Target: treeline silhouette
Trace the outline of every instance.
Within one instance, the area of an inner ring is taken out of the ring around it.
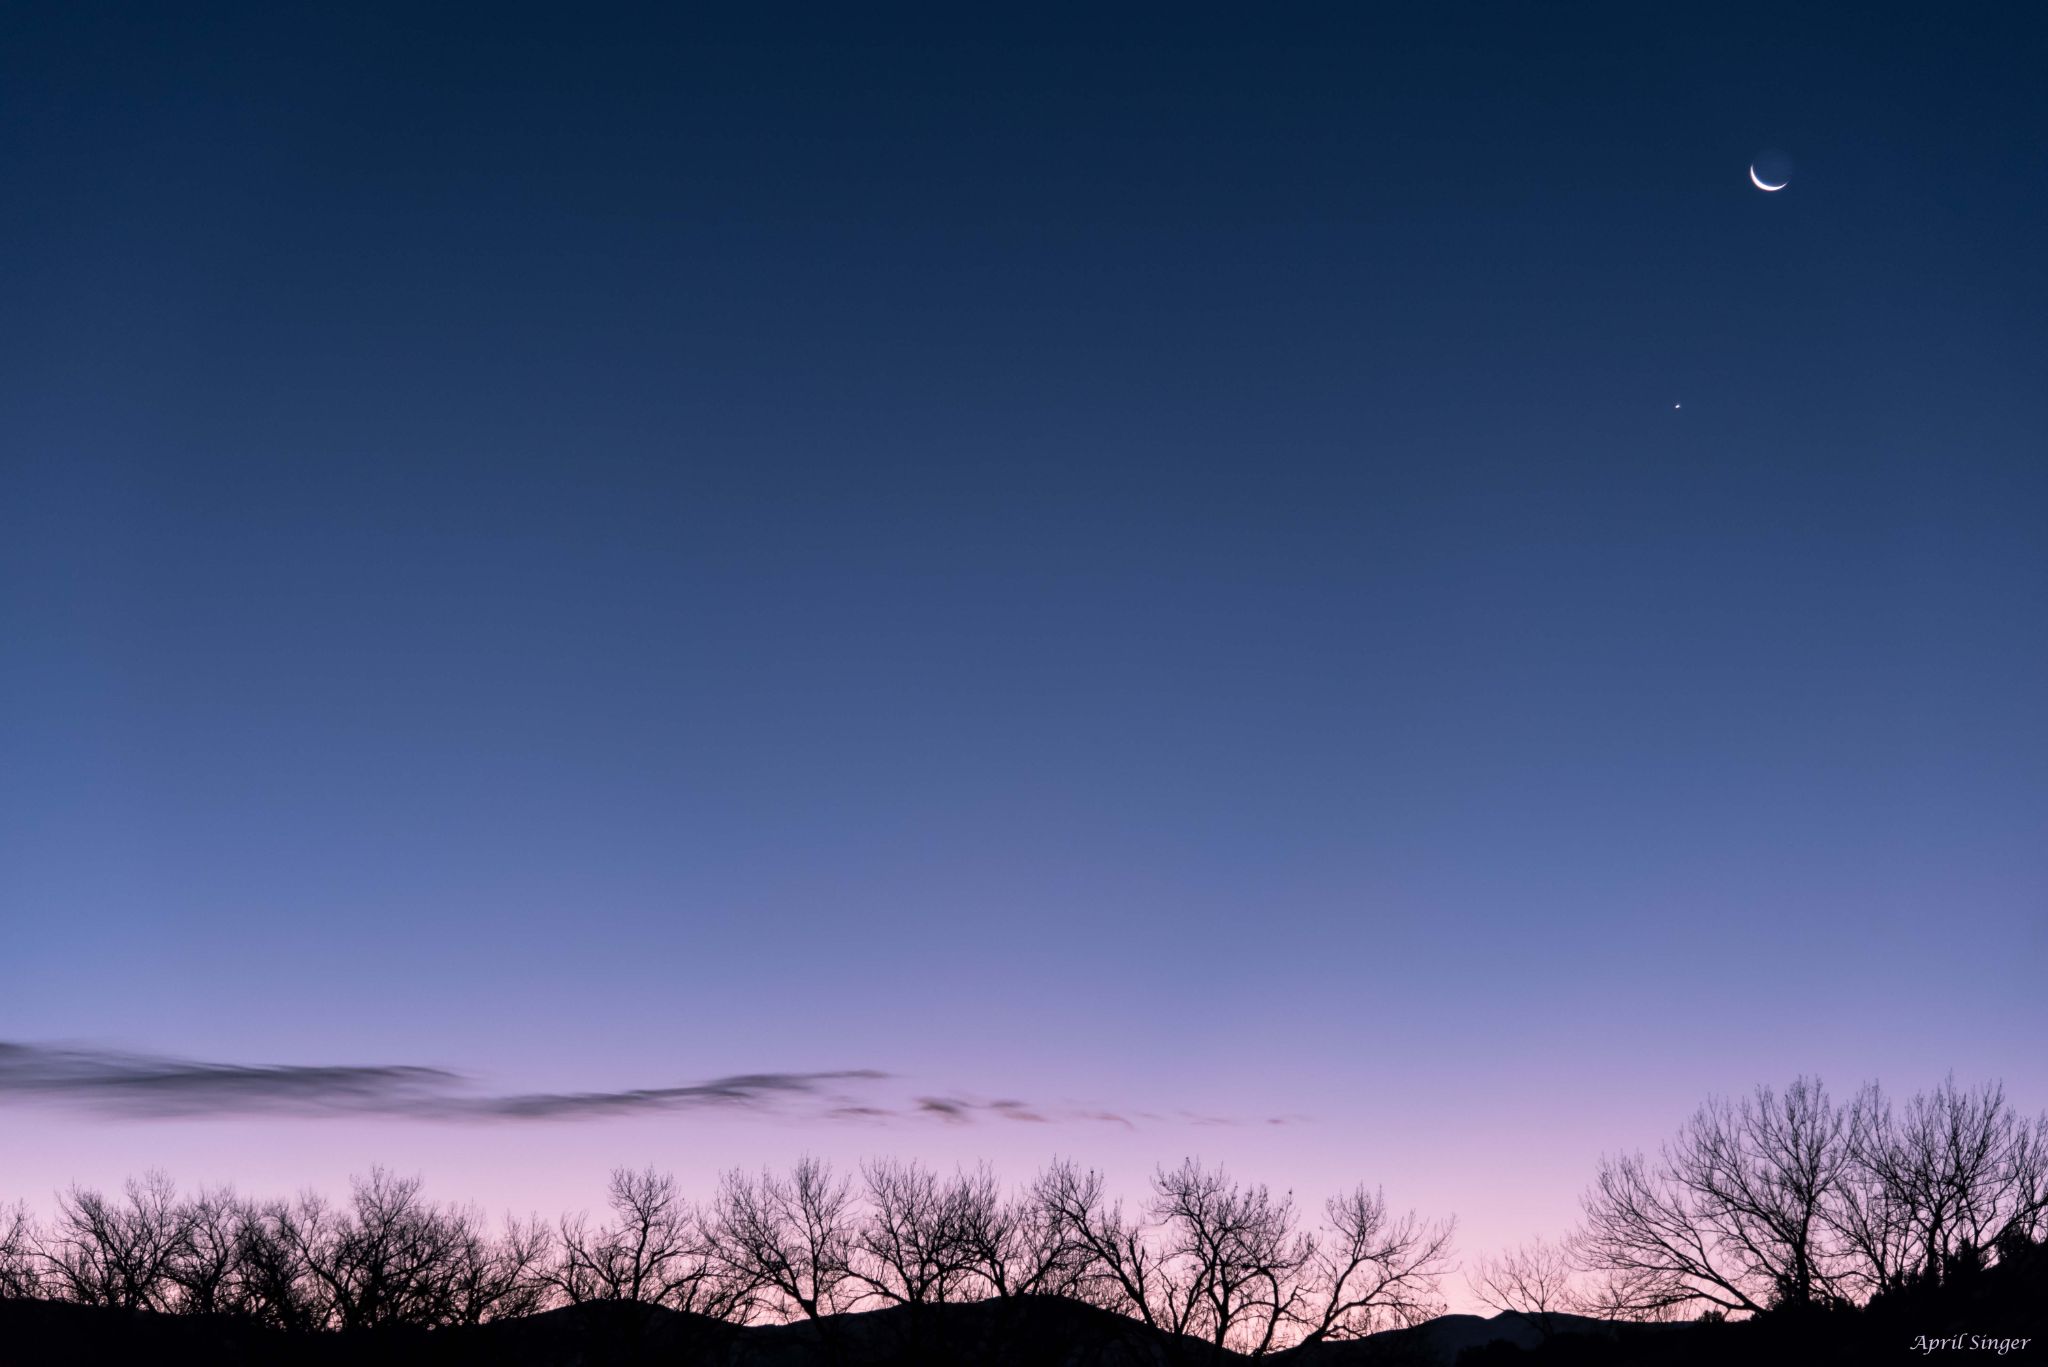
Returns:
[[[707,1201],[689,1201],[669,1174],[614,1170],[604,1213],[488,1222],[476,1209],[429,1200],[418,1180],[375,1168],[338,1201],[315,1193],[264,1201],[213,1188],[182,1195],[160,1172],[129,1181],[118,1195],[73,1186],[39,1220],[21,1203],[0,1210],[0,1298],[238,1323],[299,1339],[512,1324],[552,1311],[617,1325],[626,1310],[700,1327],[791,1325],[825,1359],[855,1310],[882,1310],[903,1344],[944,1340],[971,1307],[1008,1306],[1064,1333],[1114,1321],[1155,1346],[1131,1361],[1260,1357],[1378,1335],[1379,1347],[1427,1345],[1450,1273],[1453,1223],[1391,1210],[1379,1192],[1360,1186],[1304,1214],[1291,1197],[1192,1160],[1157,1171],[1143,1200],[1116,1200],[1099,1174],[1060,1160],[1011,1190],[985,1166],[946,1175],[914,1161],[878,1158],[845,1175],[812,1158],[781,1172],[726,1172]],[[1815,1079],[1731,1101],[1709,1099],[1652,1158],[1636,1153],[1600,1159],[1576,1231],[1477,1261],[1466,1273],[1471,1290],[1548,1361],[1714,1361],[1785,1341],[1785,1324],[1823,1324],[1836,1344],[1917,1315],[1931,1335],[1961,1306],[1979,1308],[1971,1329],[2028,1328],[2022,1305],[2048,1302],[2048,1116],[2024,1117],[1997,1086],[1942,1085],[1897,1104],[1875,1085],[1838,1104]],[[1488,1361],[1520,1349],[1496,1342]]]
[[[1305,1342],[1352,1337],[1426,1318],[1441,1308],[1437,1284],[1447,1272],[1451,1224],[1391,1212],[1380,1193],[1361,1187],[1326,1202],[1309,1229],[1290,1198],[1191,1161],[1154,1175],[1150,1199],[1134,1211],[1107,1195],[1101,1174],[1056,1161],[1018,1191],[1006,1192],[986,1167],[944,1176],[919,1163],[880,1158],[843,1177],[811,1158],[782,1173],[726,1172],[711,1202],[692,1204],[664,1172],[614,1170],[605,1218],[509,1219],[493,1230],[476,1210],[427,1200],[419,1181],[376,1168],[340,1203],[310,1192],[292,1200],[253,1201],[223,1189],[182,1197],[161,1172],[130,1180],[118,1196],[75,1187],[59,1195],[53,1217],[39,1223],[19,1204],[0,1223],[0,1296],[44,1297],[119,1310],[236,1317],[291,1332],[474,1325],[565,1305],[630,1301],[741,1325],[823,1319],[852,1310],[1054,1295],[1113,1311],[1151,1329],[1254,1355]]]

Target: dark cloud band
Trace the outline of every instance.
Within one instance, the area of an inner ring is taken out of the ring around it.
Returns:
[[[118,1051],[0,1043],[0,1100],[41,1100],[128,1118],[251,1115],[303,1115],[360,1114],[454,1120],[544,1120],[609,1116],[708,1108],[758,1109],[825,1096],[837,1087],[881,1080],[888,1075],[872,1069],[733,1075],[698,1084],[605,1092],[473,1094],[463,1076],[443,1069],[406,1065],[334,1066],[251,1066],[213,1063]]]
[[[1070,1121],[1132,1123],[1122,1115],[1100,1110],[1049,1110],[1014,1098],[983,1102],[958,1096],[918,1096],[894,1104],[867,1094],[892,1075],[873,1069],[735,1074],[700,1083],[613,1091],[481,1093],[464,1076],[444,1069],[412,1065],[307,1066],[226,1064],[104,1049],[0,1042],[0,1100],[60,1105],[115,1118],[368,1115],[429,1120],[487,1122],[558,1121],[703,1110],[756,1110],[795,1119],[881,1120],[934,1119],[954,1124],[990,1119],[1035,1123]]]

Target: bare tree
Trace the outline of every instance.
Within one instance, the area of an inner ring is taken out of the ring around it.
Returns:
[[[966,1265],[988,1292],[998,1298],[1037,1294],[1078,1295],[1085,1268],[1077,1243],[1055,1205],[1043,1199],[1038,1187],[1046,1180],[1042,1177],[1012,1198],[1005,1199],[992,1172],[985,1165],[959,1180],[960,1241]]]
[[[421,1198],[419,1178],[401,1178],[375,1167],[367,1178],[354,1179],[348,1208],[333,1207],[315,1195],[302,1196],[278,1229],[291,1241],[325,1322],[341,1329],[361,1329],[392,1325],[435,1326],[453,1318],[448,1279],[471,1223],[458,1213],[441,1211]]]
[[[1499,1256],[1482,1256],[1467,1277],[1468,1284],[1480,1302],[1498,1311],[1517,1313],[1530,1319],[1546,1339],[1556,1330],[1558,1317],[1579,1304],[1575,1287],[1576,1271],[1566,1250],[1537,1237]]]
[[[870,1298],[913,1307],[956,1299],[973,1280],[974,1262],[968,1232],[985,1211],[984,1191],[963,1174],[945,1182],[923,1164],[885,1158],[864,1163],[861,1168],[868,1207],[855,1235],[852,1273]]]
[[[563,1219],[561,1226],[561,1257],[552,1276],[570,1303],[603,1300],[638,1302],[725,1318],[736,1318],[745,1298],[730,1273],[718,1259],[699,1213],[678,1193],[673,1177],[650,1169],[635,1171],[622,1168],[613,1170],[607,1192],[613,1220],[593,1230],[583,1215]]]
[[[1291,1195],[1274,1196],[1263,1184],[1242,1185],[1231,1181],[1221,1169],[1207,1169],[1191,1158],[1175,1170],[1156,1173],[1150,1214],[1157,1223],[1163,1245],[1161,1288],[1191,1306],[1181,1320],[1186,1330],[1212,1345],[1219,1360],[1223,1349],[1260,1357],[1278,1346],[1306,1293],[1298,1278],[1315,1253],[1314,1241],[1300,1234]]]
[[[829,1164],[806,1156],[786,1178],[764,1171],[756,1180],[735,1169],[724,1176],[716,1203],[714,1224],[716,1253],[733,1280],[747,1291],[765,1293],[776,1311],[816,1320],[850,1306],[854,1231],[849,1182],[834,1179]]]
[[[1997,1083],[1963,1090],[1950,1078],[1932,1092],[1917,1094],[1897,1114],[1875,1085],[1866,1088],[1853,1111],[1852,1149],[1857,1176],[1836,1220],[1865,1261],[1864,1279],[1880,1290],[1914,1280],[1931,1283],[2014,1238],[2031,1241],[2048,1219],[2048,1116],[2029,1123],[2014,1110]]]
[[[251,1214],[230,1188],[201,1190],[183,1209],[187,1237],[168,1268],[168,1276],[177,1288],[177,1308],[184,1313],[210,1315],[245,1313],[241,1283],[242,1227]]]
[[[1591,1270],[1605,1275],[1596,1290],[1595,1305],[1600,1313],[1612,1318],[1653,1317],[1698,1302],[1727,1311],[1755,1313],[1764,1307],[1739,1263],[1720,1248],[1707,1215],[1666,1169],[1652,1169],[1641,1154],[1602,1157],[1593,1188],[1583,1198],[1583,1226],[1573,1235],[1572,1253]]]
[[[1771,1306],[1799,1307],[1840,1301],[1839,1262],[1827,1237],[1849,1159],[1846,1118],[1830,1103],[1818,1081],[1799,1078],[1780,1097],[1766,1086],[1736,1105],[1711,1098],[1662,1150],[1655,1168],[1639,1156],[1603,1159],[1593,1188],[1584,1199],[1585,1220],[1573,1247],[1590,1269],[1611,1274],[1603,1294],[1626,1299],[1604,1307],[1621,1314],[1641,1314],[1699,1303],[1726,1311],[1754,1313]]]
[[[1677,1321],[1698,1300],[1674,1286],[1668,1274],[1654,1270],[1605,1266],[1585,1271],[1572,1307],[1579,1313],[1601,1319],[1660,1323]],[[1695,1317],[1702,1319],[1726,1318],[1726,1311],[1718,1305],[1709,1305]]]
[[[23,1299],[37,1297],[43,1291],[43,1280],[36,1228],[24,1202],[17,1202],[13,1206],[0,1208],[0,1300],[15,1298]]]
[[[1415,1324],[1443,1311],[1440,1280],[1452,1270],[1450,1260],[1456,1220],[1425,1221],[1412,1210],[1392,1215],[1382,1192],[1361,1186],[1325,1202],[1325,1227],[1317,1233],[1305,1270],[1307,1295],[1294,1315],[1304,1342],[1356,1338],[1388,1328]]]
[[[1425,1223],[1412,1213],[1391,1217],[1381,1194],[1362,1188],[1325,1202],[1325,1225],[1312,1233],[1299,1233],[1292,1202],[1259,1186],[1243,1186],[1193,1162],[1157,1175],[1145,1219],[1128,1219],[1121,1204],[1106,1199],[1100,1175],[1057,1162],[1040,1177],[1034,1192],[1081,1261],[1074,1285],[1085,1297],[1163,1332],[1203,1339],[1219,1358],[1224,1349],[1258,1357],[1297,1343],[1357,1337],[1397,1324],[1414,1323],[1442,1309],[1436,1286],[1448,1270],[1452,1223]]]
[[[447,1270],[446,1323],[469,1325],[530,1314],[544,1307],[554,1289],[547,1274],[547,1261],[553,1245],[551,1230],[535,1215],[524,1222],[508,1217],[502,1236],[490,1237],[472,1212],[459,1221],[456,1242]]]
[[[1676,1146],[1676,1172],[1693,1190],[1722,1244],[1737,1256],[1747,1277],[1769,1287],[1770,1304],[1793,1309],[1838,1301],[1822,1211],[1834,1199],[1849,1157],[1845,1117],[1833,1107],[1817,1079],[1796,1079],[1780,1097],[1766,1086],[1737,1106],[1709,1101]]]
[[[1874,1083],[1863,1088],[1851,1106],[1848,1122],[1850,1161],[1824,1214],[1842,1258],[1842,1282],[1851,1295],[1865,1297],[1901,1287],[1917,1261],[1914,1183],[1905,1179],[1910,1165],[1904,1162],[1889,1101]]]
[[[1994,1249],[2018,1250],[2038,1245],[2048,1238],[2048,1113],[2041,1113],[2029,1124],[2020,1118],[2015,1120],[2016,1132],[2008,1155],[2013,1179],[2007,1196],[2008,1204],[1999,1230],[1992,1240]]]
[[[274,1201],[250,1208],[239,1229],[237,1243],[238,1296],[244,1313],[264,1325],[292,1333],[308,1332],[327,1326],[326,1312],[302,1255],[305,1239],[299,1227],[300,1211],[293,1203]]]
[[[125,1184],[123,1200],[113,1202],[97,1191],[73,1187],[59,1197],[55,1223],[39,1247],[50,1279],[62,1296],[80,1303],[126,1310],[167,1308],[175,1286],[171,1273],[189,1238],[188,1213],[177,1201],[173,1184],[162,1172],[152,1171]]]
[[[1101,1174],[1091,1170],[1084,1172],[1066,1160],[1056,1160],[1039,1177],[1033,1189],[1051,1224],[1063,1231],[1080,1266],[1072,1287],[1079,1298],[1130,1317],[1168,1334],[1186,1334],[1192,1328],[1196,1306],[1195,1290],[1157,1247],[1142,1219],[1126,1219],[1122,1202],[1108,1199]]]

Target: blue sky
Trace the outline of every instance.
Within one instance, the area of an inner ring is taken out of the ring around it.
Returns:
[[[294,1185],[386,1160],[500,1205],[588,1200],[614,1160],[688,1168],[801,1151],[1092,1157],[1137,1172],[1196,1148],[1305,1189],[1366,1177],[1495,1239],[1556,1230],[1599,1149],[1652,1144],[1703,1095],[1820,1070],[1841,1088],[1995,1076],[2041,1105],[2047,580],[2039,377],[2048,371],[2041,27],[2017,12],[1772,17],[1716,8],[1043,12],[805,11],[771,22],[610,10],[231,7],[195,16],[21,6],[0,23],[0,632],[0,1039],[80,1041],[234,1063],[437,1064],[519,1092],[664,1086],[762,1069],[883,1068],[896,1088],[1155,1117],[1133,1128],[668,1117],[497,1134],[401,1119],[116,1121],[40,1105],[5,1110],[9,1176],[29,1194],[159,1163]],[[1773,148],[1792,158],[1790,189],[1758,193],[1745,168]]]

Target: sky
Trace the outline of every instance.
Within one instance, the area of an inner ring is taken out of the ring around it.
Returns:
[[[0,15],[0,1042],[0,1201],[146,1169],[279,1194],[386,1163],[495,1210],[594,1205],[611,1165],[658,1163],[701,1192],[724,1166],[889,1153],[1027,1174],[1059,1153],[1128,1187],[1191,1153],[1315,1200],[1359,1181],[1459,1226],[1467,1255],[1568,1227],[1601,1153],[1653,1147],[1704,1098],[1818,1073],[1837,1091],[2000,1079],[2027,1110],[2048,1105],[2048,461],[2041,407],[2048,362],[2048,22],[2018,6],[813,7],[23,6]],[[445,1071],[231,1077],[160,1063]],[[118,1080],[171,1067],[177,1115]],[[1763,154],[1791,167],[1780,193],[1749,182]]]

